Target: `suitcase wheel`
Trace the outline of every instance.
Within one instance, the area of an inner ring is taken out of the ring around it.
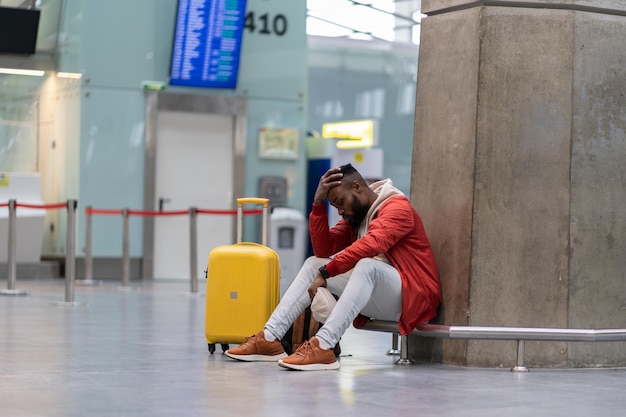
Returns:
[[[216,350],[216,344],[212,343],[208,344],[208,349],[210,353],[210,354],[214,354],[214,353]],[[226,352],[229,348],[229,344],[221,344],[221,346],[222,352]]]

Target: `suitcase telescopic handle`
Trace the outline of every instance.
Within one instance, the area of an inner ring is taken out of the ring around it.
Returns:
[[[267,241],[269,217],[268,215],[269,199],[265,198],[259,198],[250,197],[246,198],[237,198],[237,243],[241,243],[243,235],[243,205],[248,204],[255,204],[263,206],[262,213],[263,217],[262,224],[262,245],[267,246]]]
[[[259,198],[250,197],[246,198],[238,198],[237,201],[238,207],[242,206],[246,204],[252,204],[263,205],[264,207],[268,207],[269,203],[269,199],[265,198]]]

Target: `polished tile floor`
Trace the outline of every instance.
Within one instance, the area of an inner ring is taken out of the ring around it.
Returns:
[[[74,306],[65,305],[64,280],[25,280],[17,281],[17,288],[31,291],[28,296],[0,296],[0,417],[199,416],[361,416],[482,416],[626,416],[626,369],[564,370],[532,370],[525,374],[512,373],[506,369],[475,369],[429,364],[399,366],[385,353],[390,347],[391,335],[350,329],[342,340],[343,354],[340,371],[310,372],[287,371],[273,364],[234,362],[220,352],[209,356],[204,336],[204,296],[188,295],[189,285],[184,282],[157,282],[132,285],[132,289],[121,289],[117,283],[108,282],[98,286],[76,285]],[[6,281],[0,281],[0,289],[7,288]]]

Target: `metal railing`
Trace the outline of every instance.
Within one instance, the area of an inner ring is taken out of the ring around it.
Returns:
[[[626,329],[571,329],[549,328],[503,327],[469,326],[453,326],[434,324],[421,324],[416,327],[410,335],[429,337],[453,339],[511,340],[517,340],[517,357],[516,364],[511,370],[517,372],[527,372],[528,368],[524,364],[525,341],[554,341],[577,342],[613,342],[626,341]],[[370,320],[362,329],[398,334],[398,323],[391,321]],[[400,359],[396,362],[400,364],[412,364],[408,356],[408,335],[401,335]]]

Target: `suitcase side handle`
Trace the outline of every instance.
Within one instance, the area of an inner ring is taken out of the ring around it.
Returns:
[[[263,198],[248,197],[246,198],[237,198],[237,243],[241,243],[243,236],[243,210],[242,206],[245,204],[257,204],[263,206],[262,213],[263,218],[262,223],[262,245],[268,246],[269,214],[268,216],[269,206],[269,199]]]

